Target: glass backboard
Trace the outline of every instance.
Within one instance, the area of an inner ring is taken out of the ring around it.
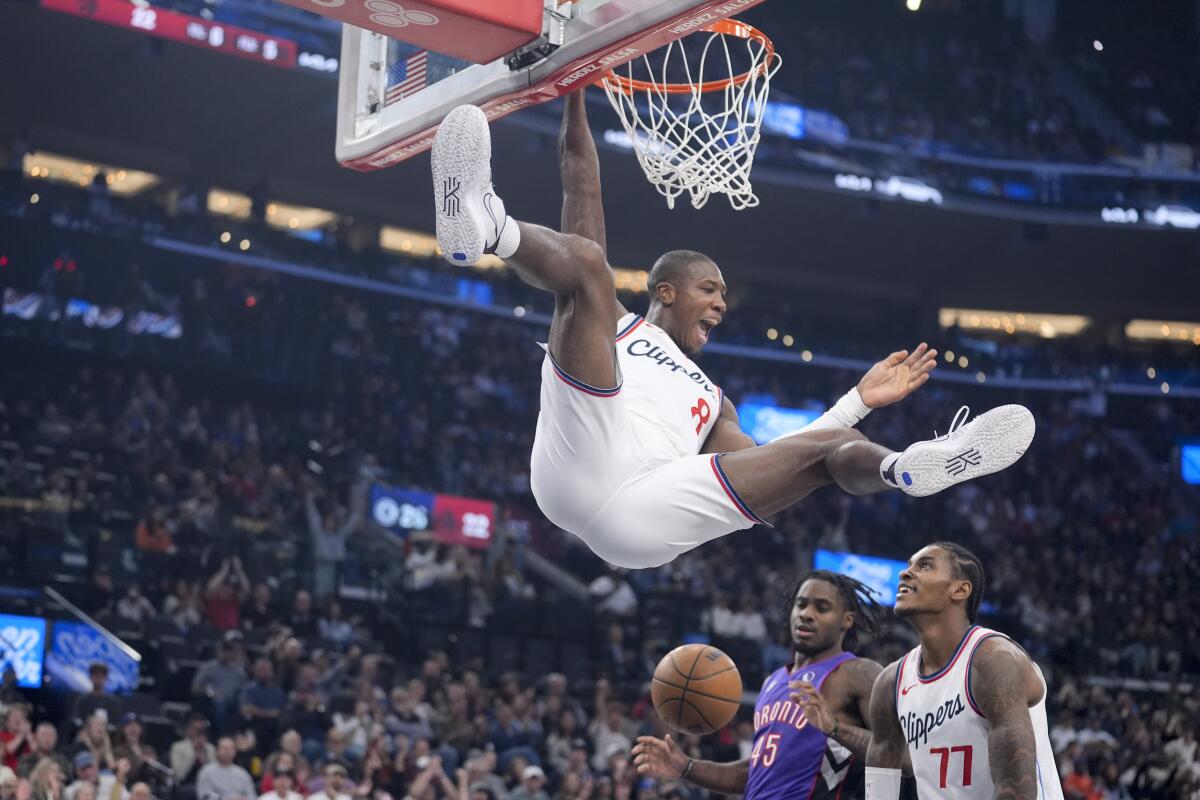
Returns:
[[[391,37],[345,24],[343,32],[336,153],[341,164],[363,171],[383,168],[429,149],[438,123],[457,105],[468,103],[479,106],[492,119],[556,98],[598,80],[605,72],[699,29],[705,25],[749,9],[764,0],[579,0],[567,3],[545,0],[543,34],[530,44],[488,63],[478,64],[401,41],[405,30],[397,29]]]

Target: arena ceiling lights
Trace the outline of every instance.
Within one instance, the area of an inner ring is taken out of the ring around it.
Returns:
[[[136,195],[161,182],[160,177],[152,173],[77,159],[67,156],[35,150],[25,155],[22,164],[25,174],[32,178],[84,187],[92,186],[98,175],[103,175],[104,183],[111,194],[124,197]]]
[[[337,222],[339,215],[334,212],[318,208],[293,205],[277,202],[272,202],[267,205],[266,212],[266,222],[273,227],[290,230],[316,230],[328,228]]]
[[[385,225],[381,227],[379,244],[382,250],[410,256],[416,258],[432,258],[439,253],[436,238],[431,234],[398,227]]]
[[[269,201],[265,210],[265,220],[268,225],[284,230],[299,231],[321,230],[330,227],[337,222],[339,215],[334,212],[318,208],[293,205],[276,201]],[[251,217],[253,201],[250,197],[241,193],[215,187],[208,193],[207,208],[210,214],[245,220]]]
[[[410,229],[385,225],[380,230],[379,244],[382,250],[416,258],[431,258],[442,255],[433,234]],[[647,293],[648,271],[644,270],[613,267],[614,281],[618,290],[639,293]],[[494,269],[503,267],[505,262],[493,255],[485,254],[481,260],[472,266],[477,269]]]
[[[434,234],[393,226],[385,225],[380,228],[379,245],[382,250],[422,259],[442,256]],[[503,261],[494,255],[486,254],[479,261],[472,266],[478,269],[497,269],[504,266]]]
[[[252,203],[249,196],[228,190],[214,188],[209,191],[207,201],[207,209],[210,214],[232,217],[243,220],[249,219],[251,213]]]
[[[1169,321],[1159,320],[1133,319],[1126,325],[1125,334],[1128,339],[1143,341],[1165,341],[1188,342],[1200,346],[1200,322]]]
[[[954,308],[940,308],[939,321],[942,328],[958,327],[968,331],[995,331],[1014,335],[1019,333],[1036,335],[1045,338],[1078,335],[1091,324],[1091,319],[1085,316],[1024,312]]]

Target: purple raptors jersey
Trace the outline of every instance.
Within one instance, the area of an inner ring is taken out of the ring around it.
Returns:
[[[823,661],[794,671],[790,666],[780,668],[767,678],[756,702],[754,718],[755,735],[745,795],[746,800],[835,800],[845,789],[847,799],[856,797],[854,786],[850,785],[852,753],[809,723],[800,706],[789,699],[789,681],[807,680],[820,690],[827,677],[843,664],[856,658],[855,654],[844,652]]]

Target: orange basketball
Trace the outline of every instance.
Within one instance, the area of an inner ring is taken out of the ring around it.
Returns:
[[[726,654],[710,645],[690,644],[678,647],[664,656],[657,666],[652,680],[651,691],[652,702],[660,718],[670,727],[679,732],[691,734],[706,734],[721,729],[732,720],[741,702],[742,694],[742,681],[736,666]]]

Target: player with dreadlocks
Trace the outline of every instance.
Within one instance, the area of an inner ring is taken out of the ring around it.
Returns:
[[[744,795],[749,800],[805,798],[812,800],[861,797],[864,759],[871,735],[867,725],[871,688],[882,667],[847,650],[882,631],[886,612],[872,597],[872,590],[852,578],[823,570],[813,570],[802,575],[788,598],[784,615],[793,639],[794,659],[768,677],[760,692],[754,711],[755,738],[750,756],[733,764],[690,760],[670,738],[640,737],[633,751],[638,772],[668,780],[683,778],[700,788],[729,795]]]

